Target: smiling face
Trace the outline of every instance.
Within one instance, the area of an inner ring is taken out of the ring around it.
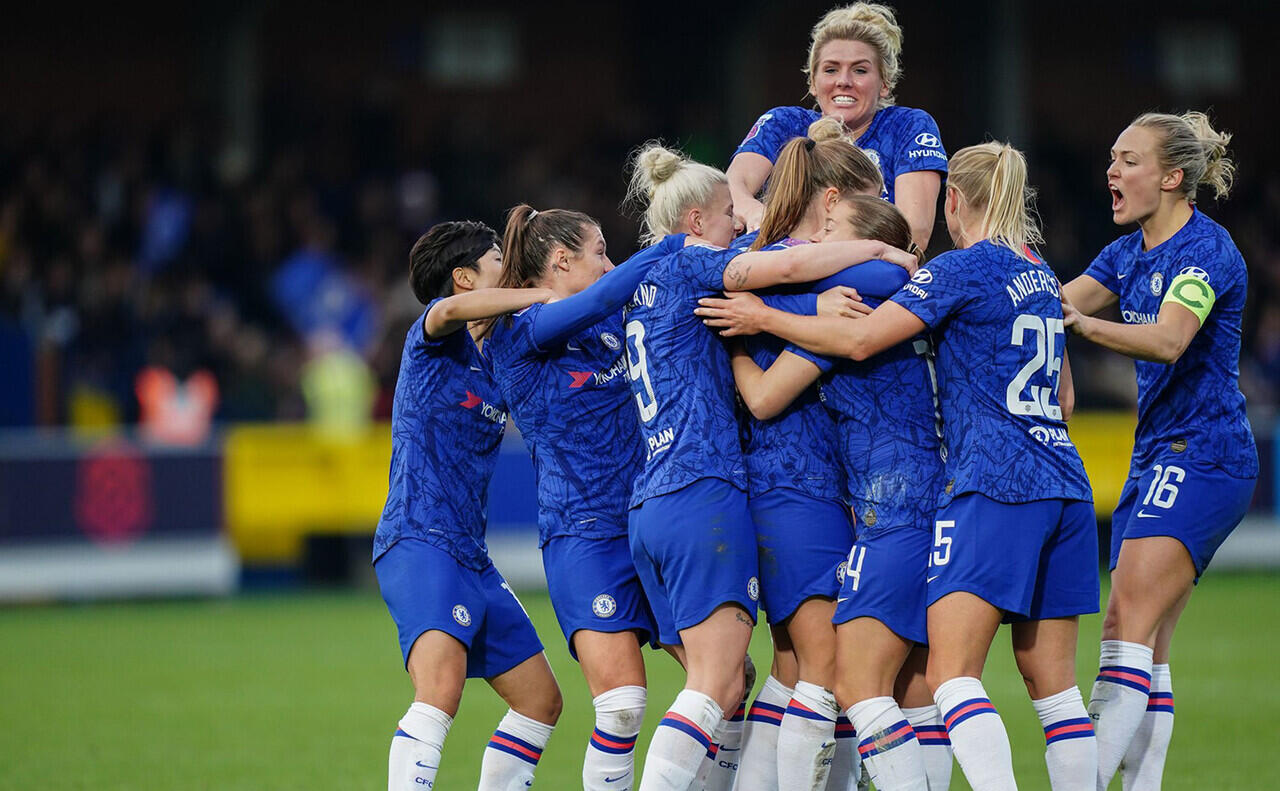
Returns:
[[[851,131],[860,132],[870,124],[882,98],[886,98],[890,91],[882,76],[877,51],[863,41],[839,39],[826,43],[818,53],[817,66],[811,75],[810,91],[815,97],[823,114],[839,118]]]
[[[566,259],[567,269],[563,271],[558,289],[569,295],[578,293],[593,284],[606,272],[614,267],[606,252],[606,244],[600,228],[594,225],[584,225],[582,231],[584,242],[580,252],[567,252]]]
[[[1181,171],[1165,172],[1159,158],[1159,137],[1157,133],[1144,127],[1129,126],[1117,138],[1110,153],[1111,161],[1106,173],[1112,200],[1113,222],[1118,225],[1141,222],[1153,215],[1160,206],[1163,193],[1177,190],[1181,183]]]

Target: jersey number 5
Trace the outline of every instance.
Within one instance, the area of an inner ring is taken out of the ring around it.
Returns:
[[[634,393],[642,422],[648,422],[656,416],[658,408],[655,395],[647,368],[647,352],[644,344],[645,330],[643,324],[637,320],[627,322],[626,329],[628,374],[630,381],[639,385],[639,389]]]
[[[1063,320],[1031,314],[1021,314],[1014,321],[1011,340],[1013,346],[1021,347],[1025,345],[1028,332],[1034,337],[1035,355],[1018,372],[1006,388],[1006,406],[1011,414],[1062,420],[1061,407],[1050,403],[1051,398],[1056,399],[1063,357],[1058,352],[1064,332]],[[1041,368],[1050,385],[1028,385],[1031,379]],[[1022,395],[1029,389],[1029,400]]]

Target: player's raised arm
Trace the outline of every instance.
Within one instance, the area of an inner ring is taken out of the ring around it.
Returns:
[[[915,255],[878,241],[858,240],[820,245],[803,245],[780,250],[752,251],[740,254],[731,260],[724,270],[724,289],[732,291],[749,290],[784,283],[799,283],[819,280],[851,265],[876,260],[888,261],[910,272],[915,272],[918,260]]]

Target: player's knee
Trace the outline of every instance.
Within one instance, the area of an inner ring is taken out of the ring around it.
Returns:
[[[858,691],[856,685],[846,678],[841,677],[836,679],[832,690],[838,704],[842,710],[847,709],[858,701],[857,695]]]
[[[539,720],[547,724],[555,724],[558,720],[563,710],[563,697],[558,687],[554,687],[544,703],[543,708],[545,719]]]

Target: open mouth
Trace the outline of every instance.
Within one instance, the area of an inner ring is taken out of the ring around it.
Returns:
[[[1113,186],[1109,186],[1112,198],[1112,208],[1113,212],[1119,212],[1123,207],[1125,199],[1122,192]]]
[[[832,96],[832,103],[837,107],[851,107],[856,103],[856,99],[854,97],[845,95]]]

